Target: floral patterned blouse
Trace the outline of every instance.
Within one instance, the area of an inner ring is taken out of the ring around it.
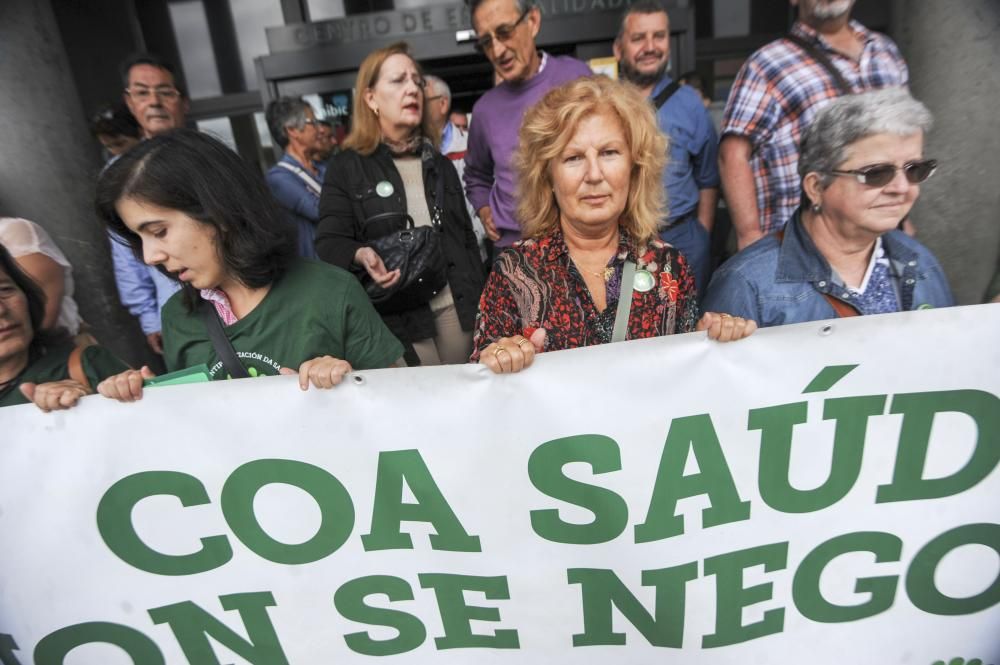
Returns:
[[[550,351],[607,343],[611,340],[624,263],[628,259],[635,261],[637,271],[646,270],[654,277],[654,287],[646,292],[634,291],[626,339],[638,339],[694,331],[698,315],[693,275],[676,249],[655,237],[640,247],[634,247],[627,234],[621,233],[618,251],[608,264],[606,288],[607,306],[603,312],[598,310],[581,274],[571,259],[561,231],[557,230],[543,238],[520,241],[500,254],[488,279],[481,298],[471,360],[476,363],[482,350],[497,339],[521,334],[528,338],[538,327],[547,330],[545,350]]]

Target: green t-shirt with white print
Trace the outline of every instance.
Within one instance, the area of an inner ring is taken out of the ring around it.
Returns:
[[[297,371],[302,362],[325,355],[347,360],[355,370],[389,367],[403,355],[403,347],[383,323],[357,279],[347,272],[334,266],[305,259],[296,259],[285,275],[275,282],[263,300],[245,317],[224,329],[240,360],[251,376],[276,375],[284,366]],[[203,363],[207,365],[214,380],[230,378],[214,349],[200,312],[188,312],[180,293],[176,293],[165,305],[162,314],[162,327],[165,363],[168,371],[175,371]]]

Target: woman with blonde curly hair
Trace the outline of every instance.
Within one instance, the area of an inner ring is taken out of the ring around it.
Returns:
[[[500,254],[482,295],[472,357],[497,372],[514,372],[530,365],[535,353],[706,329],[712,339],[727,341],[748,336],[756,327],[753,322],[726,314],[708,313],[698,319],[693,277],[680,253],[657,238],[657,225],[666,213],[661,176],[665,164],[666,142],[655,122],[652,108],[635,88],[598,75],[579,79],[551,90],[524,118],[515,159],[519,172],[519,217],[525,239]]]

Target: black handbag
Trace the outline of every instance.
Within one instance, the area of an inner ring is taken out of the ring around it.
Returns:
[[[380,287],[366,271],[362,274],[363,286],[377,310],[383,313],[392,313],[408,310],[426,304],[448,284],[443,253],[441,249],[439,215],[435,214],[431,226],[416,227],[412,218],[407,213],[387,212],[372,216],[365,223],[394,217],[404,219],[404,228],[366,242],[381,258],[388,271],[400,269],[400,276],[397,282],[389,288]]]

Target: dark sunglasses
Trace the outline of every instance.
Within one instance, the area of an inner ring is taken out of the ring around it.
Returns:
[[[895,177],[896,172],[901,169],[908,182],[912,184],[918,184],[927,180],[935,172],[938,163],[935,159],[906,162],[902,167],[887,163],[875,164],[852,170],[830,170],[832,175],[854,176],[859,183],[871,187],[883,187],[889,184]]]
[[[483,53],[492,49],[494,37],[502,42],[507,42],[512,38],[516,29],[523,21],[530,11],[531,6],[523,11],[517,20],[512,24],[505,24],[498,26],[493,33],[488,33],[479,38],[473,43],[474,47],[478,52]]]

